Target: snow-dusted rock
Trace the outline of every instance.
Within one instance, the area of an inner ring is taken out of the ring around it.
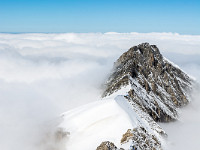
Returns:
[[[129,85],[132,87],[128,92],[127,98],[134,103],[136,103],[156,121],[167,122],[173,120],[177,118],[177,108],[185,105],[189,102],[189,98],[188,94],[191,89],[192,83],[193,82],[187,74],[180,70],[180,68],[174,65],[166,59],[160,54],[159,49],[155,45],[151,45],[147,43],[144,43],[137,46],[131,47],[128,51],[121,55],[117,61],[115,62],[113,70],[105,85],[105,90],[102,97],[106,97],[111,95],[123,87]]]
[[[115,62],[113,70],[105,85],[105,89],[102,96],[102,99],[69,111],[62,114],[63,122],[59,125],[59,129],[62,129],[63,133],[68,133],[66,148],[68,150],[77,150],[81,149],[88,150],[117,150],[121,149],[128,150],[132,147],[136,150],[141,150],[145,149],[150,150],[162,150],[165,142],[163,139],[166,135],[165,131],[157,124],[157,121],[168,122],[177,119],[178,115],[178,109],[189,102],[189,94],[191,90],[193,81],[188,75],[181,71],[179,67],[174,65],[162,56],[156,46],[144,43],[137,46],[131,47],[128,51],[121,55],[119,59]],[[59,138],[64,134],[59,134]]]
[[[104,141],[106,142],[103,142],[98,146],[96,150],[119,150],[114,144],[114,143],[108,141]]]
[[[119,57],[119,59],[115,62],[113,70],[105,84],[105,89],[102,96],[104,100],[108,97],[115,97],[115,99],[119,104],[129,115],[133,122],[138,122],[137,127],[133,129],[129,129],[123,136],[121,140],[122,144],[132,141],[135,149],[162,149],[163,139],[163,135],[167,136],[165,132],[155,121],[168,122],[177,119],[178,115],[178,109],[185,105],[189,102],[189,95],[192,89],[192,85],[194,81],[176,65],[169,61],[160,54],[159,49],[155,45],[151,45],[148,43],[143,43],[133,47]],[[121,97],[119,101],[119,97]]]

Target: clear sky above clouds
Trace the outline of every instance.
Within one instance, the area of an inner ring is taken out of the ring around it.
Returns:
[[[190,0],[0,0],[0,32],[111,32],[109,31],[116,32],[177,32],[183,34],[200,34],[200,1]]]

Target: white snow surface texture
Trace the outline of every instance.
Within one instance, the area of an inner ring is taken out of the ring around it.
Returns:
[[[110,100],[105,100],[94,102],[63,114],[64,122],[59,126],[64,128],[65,130],[70,132],[69,138],[66,145],[66,149],[69,150],[67,149],[79,150],[80,148],[81,147],[87,150],[93,150],[97,148],[103,140],[104,141],[110,141],[115,142],[116,146],[120,146],[120,142],[122,135],[128,130],[126,129],[132,128],[136,126],[136,122],[132,122],[128,115],[118,104],[114,99],[108,99]]]

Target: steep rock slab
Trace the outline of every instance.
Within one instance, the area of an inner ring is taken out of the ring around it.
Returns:
[[[159,49],[155,45],[151,45],[148,43],[143,43],[139,45],[130,48],[127,52],[123,53],[115,63],[113,70],[105,85],[105,90],[102,97],[106,97],[111,95],[122,88],[131,85],[131,88],[128,92],[129,94],[125,96],[128,100],[139,105],[142,109],[150,115],[155,121],[166,122],[177,119],[177,108],[186,105],[189,101],[189,97],[188,93],[190,93],[192,86],[193,80],[185,73],[166,59],[161,55]]]

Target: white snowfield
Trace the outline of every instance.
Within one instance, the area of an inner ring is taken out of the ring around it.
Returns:
[[[142,126],[150,133],[158,136],[160,140],[162,140],[157,133],[163,131],[157,123],[152,120],[150,116],[140,109],[137,105],[127,101],[124,96],[124,95],[128,94],[124,91],[129,91],[131,87],[129,86],[125,87],[111,95],[103,99],[77,108],[62,114],[63,122],[58,127],[63,129],[67,132],[71,132],[67,140],[66,146],[66,150],[80,150],[80,148],[84,148],[84,150],[94,150],[104,141],[108,141],[112,142],[119,148],[129,149],[130,143],[125,144],[121,145],[120,141],[121,141],[122,136],[128,129],[132,129],[139,126]]]
[[[106,99],[108,100],[103,100],[97,101],[92,103],[75,109],[70,111],[63,114],[64,121],[58,126],[65,129],[65,131],[70,132],[69,138],[66,144],[66,149],[69,150],[80,150],[80,148],[84,148],[84,150],[94,150],[104,141],[109,141],[114,142],[117,147],[120,147],[120,141],[122,136],[127,130],[137,126],[131,119],[128,114],[124,111],[114,99]]]

